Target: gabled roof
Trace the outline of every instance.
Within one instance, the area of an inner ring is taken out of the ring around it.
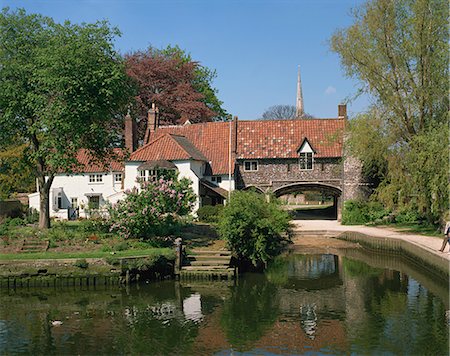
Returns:
[[[169,161],[178,160],[187,160],[192,159],[202,161],[207,161],[207,158],[185,137],[168,133],[164,133],[136,151],[131,154],[130,159],[132,161],[148,161],[165,160]]]
[[[185,140],[190,142],[192,146],[199,150],[204,156],[206,161],[210,162],[212,174],[228,174],[229,146],[229,131],[230,126],[229,122],[207,122],[205,123],[192,124],[183,126],[165,126],[159,127],[156,131],[152,133],[154,142],[163,136],[169,134],[177,136],[182,136],[185,138],[177,141],[179,142]],[[142,153],[136,154],[140,151],[156,151],[154,146],[150,149],[151,142],[140,149],[134,152],[131,156],[131,160],[140,160],[136,157],[146,156]],[[164,149],[165,156],[159,159],[171,160],[168,150]],[[232,160],[232,167],[234,167],[234,160]]]
[[[234,121],[231,125],[232,133],[232,148],[231,166],[234,167],[235,159],[299,158],[298,149],[306,139],[314,150],[316,158],[342,157],[343,137],[345,119],[295,119],[291,120],[237,121],[237,132]],[[230,122],[208,122],[179,126],[162,126],[152,133],[153,141],[131,154],[130,159],[144,161],[162,159],[166,160],[187,159],[196,159],[210,162],[212,175],[227,174],[229,169],[230,131]]]
[[[111,172],[109,171],[117,172],[121,172],[124,170],[124,166],[123,161],[120,157],[124,157],[125,153],[123,149],[119,148],[115,148],[113,151],[118,158],[117,160],[112,160],[102,163],[94,162],[93,158],[89,151],[85,149],[80,149],[77,154],[77,159],[81,166],[74,168],[74,173],[92,173]]]
[[[305,137],[301,144],[298,147],[296,151],[298,153],[300,153],[307,144],[311,150],[315,153],[316,153],[316,151],[312,145],[310,144],[309,140]]]
[[[292,158],[298,158],[298,154],[297,150],[306,138],[315,151],[315,157],[321,158],[330,157],[341,157],[343,144],[344,119],[295,119],[293,120],[275,120],[253,121],[239,121],[238,126],[238,148],[237,159]]]

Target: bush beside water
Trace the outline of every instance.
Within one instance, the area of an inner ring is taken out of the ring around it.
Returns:
[[[232,194],[230,203],[224,207],[222,213],[220,214],[218,228],[220,236],[226,241],[228,246],[237,258],[241,260],[248,260],[255,266],[265,265],[282,251],[285,243],[289,241],[288,233],[290,226],[290,218],[288,213],[280,208],[279,202],[275,199],[268,203],[263,195],[253,192],[236,191]]]
[[[197,210],[197,214],[199,221],[207,223],[218,223],[219,219],[219,216],[224,207],[223,205],[217,205],[213,206],[209,205],[206,205],[201,207]]]

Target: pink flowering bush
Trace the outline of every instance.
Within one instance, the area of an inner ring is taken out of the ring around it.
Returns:
[[[195,200],[195,196],[191,186],[191,181],[185,178],[179,179],[175,176],[169,177],[161,176],[156,182],[140,182],[140,189],[134,188],[125,192],[127,195],[125,199],[110,207],[110,231],[115,232],[125,238],[143,238],[147,239],[151,237],[168,235],[172,232],[180,217],[188,215],[192,210]]]

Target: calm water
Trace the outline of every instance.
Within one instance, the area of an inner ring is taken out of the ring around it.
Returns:
[[[370,354],[447,355],[449,351],[449,324],[445,313],[448,308],[448,284],[418,267],[395,259],[349,249],[338,256],[329,254],[307,255],[293,255],[276,262],[265,275],[247,274],[235,284],[223,282],[209,283],[177,283],[171,281],[131,287],[130,289],[77,290],[72,288],[60,289],[24,289],[0,294],[0,354],[173,354],[177,355],[304,354]],[[61,326],[52,326],[54,320],[63,321]]]

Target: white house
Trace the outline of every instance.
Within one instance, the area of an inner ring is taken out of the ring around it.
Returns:
[[[229,162],[231,145],[229,141],[231,124],[223,122],[217,123],[212,122],[190,125],[157,127],[157,110],[150,110],[149,115],[148,130],[145,136],[147,143],[136,150],[135,126],[130,116],[126,116],[125,135],[125,142],[130,154],[128,160],[111,162],[107,167],[90,163],[88,153],[81,150],[77,158],[81,166],[79,173],[71,174],[60,173],[55,176],[50,192],[50,216],[62,219],[72,219],[78,217],[88,217],[93,210],[102,212],[107,202],[114,203],[125,196],[125,191],[139,186],[139,180],[151,180],[156,178],[158,169],[176,169],[180,177],[189,178],[192,182],[192,188],[197,196],[194,211],[202,205],[223,204],[227,198],[229,189],[233,190],[235,186],[233,172],[228,171],[234,169],[234,161]],[[28,195],[30,207],[39,210],[39,192]]]

